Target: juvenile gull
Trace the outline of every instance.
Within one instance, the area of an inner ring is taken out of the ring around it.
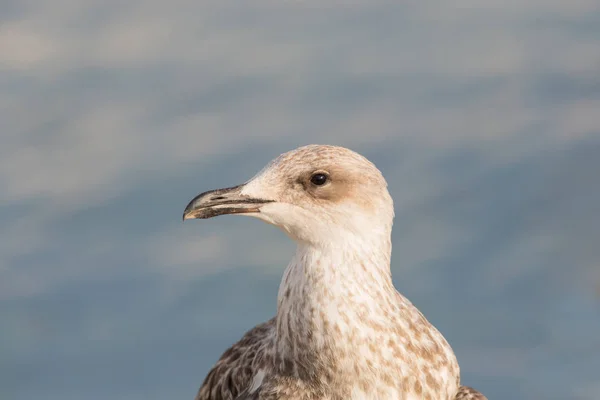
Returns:
[[[394,217],[393,202],[382,174],[370,161],[353,151],[337,146],[309,145],[280,155],[246,184],[202,193],[190,202],[184,212],[183,219],[208,218],[224,214],[239,214],[252,216],[279,227],[297,243],[297,249],[285,272],[279,289],[277,313],[274,318],[248,331],[241,340],[226,351],[208,374],[195,400],[350,400],[369,399],[394,400],[486,400],[484,396],[472,388],[460,386],[459,367],[452,349],[444,338],[409,300],[396,291],[392,283],[390,268],[392,222]]]

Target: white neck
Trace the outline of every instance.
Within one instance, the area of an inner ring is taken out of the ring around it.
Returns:
[[[347,240],[338,245],[329,244],[320,246],[300,244],[283,277],[279,292],[278,301],[276,351],[276,362],[281,370],[306,379],[314,378],[319,373],[313,365],[321,365],[326,368],[329,364],[341,359],[344,353],[361,340],[361,336],[370,335],[374,328],[393,324],[398,297],[391,280],[390,267],[391,243],[387,234],[383,237],[371,237],[373,241],[357,240]],[[299,360],[293,365],[290,360]]]

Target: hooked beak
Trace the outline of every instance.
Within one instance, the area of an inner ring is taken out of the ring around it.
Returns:
[[[255,213],[260,212],[260,207],[264,204],[274,202],[274,200],[260,199],[240,194],[244,186],[243,185],[233,187],[208,191],[200,194],[190,201],[186,207],[183,214],[183,220],[192,219],[206,219],[221,215],[228,214]]]

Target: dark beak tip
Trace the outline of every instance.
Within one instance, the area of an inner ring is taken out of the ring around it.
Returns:
[[[202,217],[198,214],[200,213],[193,213],[193,209],[187,208],[186,208],[182,216],[182,222],[185,222],[186,220],[195,219],[201,218]]]
[[[197,219],[198,217],[199,216],[195,215],[192,214],[195,209],[195,205],[197,204],[198,200],[199,199],[205,195],[205,193],[203,193],[193,198],[186,206],[183,212],[182,219],[183,223],[184,222],[188,219]]]

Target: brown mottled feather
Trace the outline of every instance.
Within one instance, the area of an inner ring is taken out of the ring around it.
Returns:
[[[275,324],[274,318],[251,329],[236,343],[226,350],[208,374],[199,390],[195,400],[235,400],[250,386],[254,373],[264,363],[265,353],[265,346],[272,336],[269,334],[273,331]]]
[[[482,394],[476,390],[470,387],[466,386],[461,386],[455,398],[455,400],[487,400],[487,397],[486,397]]]
[[[246,393],[252,382],[253,375],[264,360],[264,356],[265,346],[268,342],[275,327],[275,318],[274,318],[246,332],[242,339],[227,349],[206,377],[197,395],[195,400],[253,400],[258,399],[258,392],[251,394]],[[460,386],[454,400],[489,400],[482,393],[468,386]]]

